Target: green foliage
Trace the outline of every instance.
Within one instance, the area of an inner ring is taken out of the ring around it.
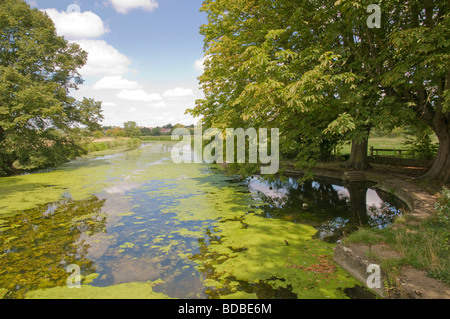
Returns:
[[[431,277],[450,283],[450,256],[448,236],[445,238],[443,231],[435,224],[427,223],[421,227],[416,227],[410,226],[406,228],[401,228],[394,230],[387,230],[387,235],[392,246],[403,254],[406,263],[416,268],[425,270]]]
[[[441,192],[435,205],[435,206],[438,222],[446,230],[447,234],[447,238],[450,234],[450,189],[444,187]]]
[[[171,136],[163,135],[158,135],[154,136],[146,136],[140,137],[140,140],[143,141],[171,141]]]
[[[405,128],[400,126],[401,127],[396,127],[391,129],[389,128],[385,128],[381,127],[373,130],[371,132],[371,138],[380,138],[384,137],[395,138],[403,137],[405,133]]]
[[[209,24],[202,27],[201,32],[205,37],[205,49],[208,57],[205,72],[200,78],[206,98],[197,102],[197,107],[188,111],[197,116],[203,115],[203,125],[221,128],[231,127],[280,128],[282,135],[280,140],[282,152],[286,157],[293,158],[299,163],[307,163],[313,158],[322,157],[331,148],[327,146],[330,140],[336,139],[324,131],[338,115],[338,100],[333,95],[323,93],[333,91],[337,87],[347,90],[356,78],[354,74],[336,71],[343,62],[339,53],[332,52],[327,46],[319,46],[318,41],[322,40],[326,42],[330,35],[322,27],[326,14],[332,14],[333,5],[316,16],[314,3],[307,4],[296,1],[280,1],[275,4],[271,1],[222,1],[218,3],[214,1],[205,1],[202,10],[208,14]],[[312,37],[304,36],[312,31],[317,33]]]
[[[152,129],[146,127],[142,127],[141,126],[140,131],[141,136],[151,136],[152,134]]]
[[[141,131],[138,127],[135,121],[129,121],[124,123],[124,136],[127,137],[138,137],[141,135]]]
[[[406,133],[407,134],[404,143],[408,148],[410,153],[413,158],[426,159],[430,160],[434,158],[438,149],[438,145],[432,142],[432,137],[434,134],[430,127],[422,125],[416,125],[416,126],[409,128]]]
[[[372,245],[380,243],[384,241],[384,239],[380,234],[378,230],[374,229],[365,228],[361,228],[356,232],[354,232],[347,237],[344,241],[346,243],[364,243],[370,245]]]
[[[381,127],[391,129],[403,124],[422,120],[435,131],[448,132],[448,72],[450,68],[448,50],[450,44],[448,3],[443,0],[431,2],[421,0],[407,3],[391,0],[381,2],[382,17],[381,27],[372,29],[367,26],[367,7],[373,2],[369,0],[351,1],[319,0],[308,1],[288,0],[277,1],[265,0],[235,1],[228,0],[219,1],[205,0],[201,10],[208,15],[208,23],[200,29],[204,37],[206,62],[204,74],[199,78],[206,98],[197,101],[196,106],[187,111],[195,116],[202,116],[205,127],[279,128],[281,133],[281,152],[296,160],[297,164],[307,164],[323,157],[323,145],[352,140],[360,141],[366,138],[371,128]],[[446,136],[437,136],[444,142]]]
[[[93,137],[98,139],[104,137],[104,136],[102,131],[96,131],[92,133],[92,135]]]
[[[156,127],[151,130],[151,135],[153,136],[157,136],[161,135],[161,129],[158,127]]]
[[[123,129],[119,127],[115,127],[106,130],[105,134],[110,137],[124,137],[125,135],[125,133]]]
[[[83,82],[77,70],[85,64],[88,55],[76,44],[71,44],[63,38],[57,36],[52,20],[44,13],[36,9],[32,9],[23,1],[4,0],[0,4],[0,175],[9,174],[18,170],[40,168],[59,164],[74,156],[82,154],[83,150],[77,143],[79,137],[72,128],[82,126],[94,130],[99,128],[98,123],[101,119],[101,103],[85,98],[81,101],[77,101],[69,95],[69,91],[78,87]]]
[[[95,152],[104,151],[110,149],[125,147],[128,148],[132,148],[137,147],[141,145],[141,140],[138,138],[123,138],[121,139],[108,140],[106,141],[92,142],[85,145],[84,148],[88,153]]]

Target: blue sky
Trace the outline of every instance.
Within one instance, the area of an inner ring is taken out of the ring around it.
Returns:
[[[195,105],[195,100],[204,97],[198,86],[198,77],[202,72],[203,40],[199,32],[200,26],[206,22],[206,15],[199,12],[203,0],[100,0],[96,1],[80,0],[26,0],[33,7],[46,12],[54,21],[58,34],[70,41],[78,43],[89,54],[86,66],[79,71],[86,82],[71,94],[77,98],[87,97],[102,101],[105,119],[103,125],[120,125],[129,120],[136,121],[138,125],[151,127],[171,123],[193,124],[197,121],[189,115],[185,115],[185,109]]]

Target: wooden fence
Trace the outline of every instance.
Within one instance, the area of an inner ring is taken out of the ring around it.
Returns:
[[[390,153],[390,155],[385,155],[383,156],[392,157],[397,157],[402,158],[406,156],[401,156],[409,153],[409,151],[408,150],[396,149],[376,149],[372,146],[371,148],[370,146],[370,157],[379,156],[380,156],[379,153],[382,152],[386,153]]]
[[[385,164],[406,166],[421,167],[431,167],[432,163],[432,160],[417,159],[409,157],[409,150],[399,149],[381,149],[370,147],[370,162],[378,164]],[[384,155],[379,155],[382,154],[384,153]]]

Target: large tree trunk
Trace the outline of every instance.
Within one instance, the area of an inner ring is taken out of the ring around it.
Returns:
[[[423,176],[421,178],[430,180],[434,180],[446,184],[450,184],[450,123],[448,123],[448,119],[444,115],[438,116],[433,119],[433,128],[438,138],[439,142],[439,146],[437,154],[429,171]]]
[[[368,152],[368,138],[364,138],[364,140],[360,141],[356,140],[352,140],[352,142],[350,158],[347,164],[347,167],[353,169],[366,169],[370,168],[370,167],[367,154]]]

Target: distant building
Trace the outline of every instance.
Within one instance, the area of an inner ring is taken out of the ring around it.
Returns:
[[[171,132],[171,129],[167,128],[163,128],[160,130],[161,134],[167,134]]]

